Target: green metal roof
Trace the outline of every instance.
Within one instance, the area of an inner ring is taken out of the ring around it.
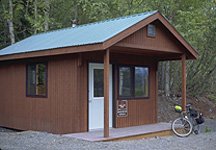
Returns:
[[[37,51],[52,49],[59,48],[75,46],[86,45],[91,44],[102,43],[123,31],[141,21],[158,12],[156,11],[150,11],[152,12],[147,12],[139,14],[107,20],[73,27],[57,30],[52,31],[33,35],[21,41],[7,47],[1,50],[0,51],[0,56],[13,54],[30,52]]]

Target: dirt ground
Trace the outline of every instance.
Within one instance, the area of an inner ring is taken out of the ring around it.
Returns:
[[[168,122],[172,121],[176,118],[179,117],[179,113],[176,113],[174,109],[174,106],[178,104],[179,105],[181,105],[181,98],[179,97],[170,97],[160,96],[158,99],[158,121],[161,122]],[[210,119],[216,119],[216,103],[213,102],[204,97],[199,97],[201,98],[187,98],[187,103],[191,103],[193,108],[194,108],[200,112],[202,112],[205,118]]]
[[[4,128],[0,128],[0,149],[3,150],[132,150],[163,150],[161,149],[170,150],[201,150],[205,149],[207,150],[211,150],[215,149],[216,145],[216,121],[214,120],[207,119],[204,126],[211,125],[211,130],[205,130],[201,133],[197,135],[193,134],[186,138],[180,138],[176,136],[158,137],[147,139],[132,140],[128,141],[106,142],[90,142],[77,139],[69,137],[65,137],[61,135],[48,133],[44,132],[30,131],[24,131],[20,132],[9,130]],[[210,126],[207,127],[210,128]]]
[[[200,150],[207,149],[215,149],[216,145],[216,105],[207,99],[205,98],[201,98],[197,99],[188,99],[188,103],[192,103],[192,104],[198,111],[203,112],[206,122],[200,126],[201,131],[200,134],[196,135],[193,134],[186,138],[180,138],[176,136],[161,137],[157,137],[148,139],[144,139],[127,141],[113,142],[89,142],[59,135],[44,132],[30,131],[24,131],[20,132],[0,127],[0,150],[25,150],[34,149],[39,150],[43,149],[48,150],[60,150],[58,149],[66,150],[64,149],[73,150],[121,150],[129,150],[134,149],[138,150],[151,149],[159,150],[163,149],[174,150],[181,150],[196,149]],[[168,122],[172,121],[180,115],[174,111],[174,107],[176,104],[180,104],[181,100],[180,98],[167,98],[161,96],[158,100],[158,122]]]

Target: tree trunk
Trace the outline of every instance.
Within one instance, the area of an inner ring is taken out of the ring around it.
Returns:
[[[162,89],[161,84],[162,79],[161,78],[162,74],[161,76],[162,69],[162,65],[160,61],[158,64],[158,90],[161,90]]]
[[[165,88],[165,62],[161,62],[161,90],[164,91],[165,91],[164,86]]]
[[[50,30],[49,29],[49,15],[50,5],[49,0],[45,0],[45,13],[44,11],[45,16],[44,29],[46,31]]]
[[[37,0],[35,0],[34,3],[34,17],[35,21],[37,21],[38,15],[37,2]],[[37,28],[35,26],[34,28],[34,34],[38,33],[37,32]]]
[[[9,19],[7,19],[9,31],[9,35],[11,43],[12,44],[16,43],[15,42],[14,28],[13,21],[13,5],[12,0],[7,1],[9,2],[9,17],[10,15]]]
[[[168,60],[166,63],[165,79],[165,94],[166,96],[170,96],[170,63]]]

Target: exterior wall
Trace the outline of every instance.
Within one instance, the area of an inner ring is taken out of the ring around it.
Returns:
[[[149,94],[149,98],[137,99],[129,99],[128,102],[128,116],[126,117],[116,117],[115,123],[116,122],[115,126],[118,127],[122,127],[135,126],[139,125],[155,123],[157,122],[156,118],[157,114],[156,109],[156,85],[155,76],[155,67],[151,65],[150,66],[150,73],[149,75],[150,79],[149,90],[150,90]],[[115,96],[115,103],[117,106],[117,101],[119,100],[117,97],[117,90],[115,90],[116,95]],[[115,85],[116,87],[118,86],[116,85]],[[116,107],[115,112],[117,108]]]
[[[148,50],[164,52],[179,53],[183,53],[186,49],[183,47],[181,45],[173,35],[159,22],[156,21],[151,24],[154,24],[156,27],[156,36],[154,37],[148,37],[147,34],[147,27],[143,27],[143,28],[124,39],[118,43],[117,42],[116,46],[134,48],[138,48]]]
[[[27,129],[45,131],[55,133],[61,133],[76,132],[87,131],[87,95],[84,95],[82,91],[87,90],[86,87],[82,87],[82,83],[87,81],[87,76],[83,72],[83,67],[81,67],[80,61],[76,55],[66,57],[54,57],[46,59],[41,59],[48,62],[48,98],[42,98],[26,97],[26,62],[4,64],[0,65],[0,126],[2,126],[24,130],[29,130]],[[81,88],[83,90],[78,90]]]
[[[48,61],[48,98],[42,98],[26,97],[26,65],[30,60],[17,61],[16,64],[12,62],[5,64],[0,63],[0,126],[24,130],[37,130],[55,133],[67,133],[88,131],[88,95],[87,91],[88,83],[88,62],[99,62],[103,63],[103,52],[92,52],[78,55],[73,55],[57,57],[52,57],[39,59],[30,61]],[[156,80],[156,71],[157,61],[152,58],[143,56],[111,53],[110,60],[114,67],[121,64],[142,65],[150,67],[150,97],[146,99],[140,99],[128,100],[128,116],[120,118],[115,115],[116,111],[117,97],[117,90],[116,71],[114,71],[115,80],[114,84],[113,112],[114,114],[113,127],[123,127],[147,124],[156,122]]]
[[[157,121],[157,109],[156,111],[157,105],[157,94],[156,79],[156,75],[157,61],[154,60],[154,58],[146,58],[145,56],[121,55],[121,57],[118,55],[113,55],[113,62],[117,64],[124,64],[141,65],[149,67],[149,90],[150,90],[149,94],[149,98],[139,99],[129,99],[128,102],[128,116],[126,117],[116,117],[115,120],[115,127],[124,127],[141,125],[146,124],[156,123]],[[115,70],[115,90],[114,103],[117,105],[117,101],[119,100],[117,96],[117,90],[118,86],[117,85],[118,81],[116,81],[117,79],[117,70]],[[117,108],[118,107],[116,105],[115,108],[115,113]]]
[[[146,124],[156,123],[157,121],[157,109],[156,111],[157,105],[157,97],[156,74],[157,66],[157,62],[154,58],[136,55],[121,54],[113,52],[113,54],[111,51],[110,57],[110,61],[113,65],[114,70],[114,74],[113,95],[114,93],[113,100],[113,115],[114,119],[113,122],[113,126],[117,128],[122,127],[134,126]],[[126,117],[116,117],[117,101],[119,100],[117,97],[117,82],[118,84],[117,77],[117,70],[116,65],[122,65],[120,64],[131,65],[139,65],[148,66],[150,69],[150,76],[149,74],[150,80],[150,84],[149,89],[150,87],[150,93],[149,98],[141,99],[132,99],[128,100],[128,116]],[[99,52],[95,53],[88,53],[85,55],[83,55],[83,61],[87,63],[90,62],[96,62],[103,63],[103,53],[97,53]]]

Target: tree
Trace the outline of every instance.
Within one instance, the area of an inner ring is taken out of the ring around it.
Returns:
[[[215,51],[216,43],[216,0],[204,0],[200,1],[194,0],[186,0],[182,1],[176,0],[98,0],[18,0],[0,0],[0,48],[8,46],[8,45],[21,40],[33,34],[56,29],[68,27],[71,27],[71,19],[78,19],[78,24],[83,24],[131,14],[139,13],[147,11],[158,10],[162,13],[190,44],[192,44],[199,52],[199,58],[195,61],[187,61],[187,87],[188,95],[196,96],[212,94],[216,95],[215,86],[216,88],[216,49]],[[172,61],[170,62],[163,62],[159,64],[159,86],[160,90],[164,91],[166,95],[177,94],[181,91],[181,64],[177,61]]]
[[[34,19],[37,20],[38,18],[38,7],[37,4],[38,6],[38,1],[36,0],[34,2]],[[37,32],[37,29],[35,27],[34,29],[34,34],[38,33]]]
[[[16,43],[15,42],[14,28],[13,19],[13,5],[12,0],[8,0],[9,6],[9,16],[7,20],[8,24],[9,31],[9,35],[11,43],[12,44]]]
[[[45,0],[45,4],[44,15],[45,16],[44,19],[45,17],[44,22],[44,31],[48,31],[49,29],[49,15],[50,5],[49,0]]]

